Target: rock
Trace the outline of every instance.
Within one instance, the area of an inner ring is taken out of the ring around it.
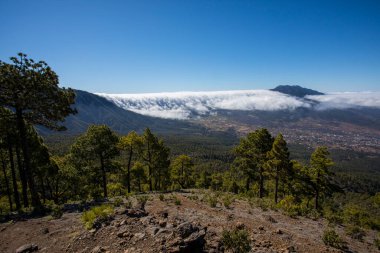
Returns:
[[[241,230],[245,228],[245,224],[239,221],[240,222],[237,222],[235,226],[237,228],[235,229]]]
[[[98,229],[102,227],[102,226],[106,226],[110,224],[110,223],[113,219],[113,216],[109,216],[105,217],[97,217],[93,223],[93,228]]]
[[[108,251],[104,248],[100,246],[96,246],[91,252],[92,253],[100,253]]]
[[[272,223],[277,223],[277,222],[272,216],[268,215],[265,216],[265,220],[266,220]]]
[[[294,246],[290,246],[286,248],[285,252],[288,253],[296,253],[296,250]]]
[[[166,210],[163,211],[158,214],[163,218],[165,219],[168,218],[168,211]]]
[[[49,233],[49,229],[47,228],[43,228],[41,231],[42,234],[48,234]]]
[[[122,228],[117,232],[117,236],[120,237],[125,237],[125,235],[128,231],[127,228]]]
[[[32,243],[33,244],[26,244],[16,249],[16,253],[26,253],[33,252],[38,250],[38,246],[37,245]]]
[[[280,229],[278,229],[274,232],[277,234],[283,234],[283,231]]]
[[[148,234],[150,234],[152,236],[156,235],[159,230],[159,228],[157,227],[149,227],[147,230]]]
[[[258,229],[262,231],[264,231],[264,226],[259,226]]]
[[[90,233],[93,234],[97,231],[94,227],[93,229],[89,230]]]
[[[193,232],[197,232],[198,229],[192,226],[194,225],[190,224],[192,223],[186,222],[181,224],[176,228],[176,232],[180,237],[181,238],[185,238],[192,234]]]
[[[121,226],[125,225],[126,221],[124,218],[119,224],[119,226]]]
[[[159,221],[159,226],[162,227],[166,227],[167,223],[166,221],[162,220]]]
[[[171,232],[167,229],[159,229],[155,235],[156,236],[160,236],[158,235],[166,233]]]
[[[123,207],[119,207],[115,209],[115,214],[120,215],[122,215],[126,213],[127,212],[127,208]]]
[[[127,209],[125,213],[128,217],[131,217],[140,218],[148,215],[144,210],[140,209]]]
[[[145,237],[145,233],[136,233],[135,232],[134,237],[136,240],[140,240],[144,238]]]
[[[197,252],[198,250],[202,250],[204,247],[205,242],[204,238],[206,234],[206,229],[203,229],[199,231],[191,234],[189,237],[184,240],[184,245],[180,245],[180,248],[181,252]]]

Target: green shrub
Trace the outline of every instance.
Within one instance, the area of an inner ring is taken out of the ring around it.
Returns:
[[[225,249],[228,250],[232,251],[234,253],[247,253],[251,251],[250,241],[248,237],[248,232],[244,229],[237,229],[237,228],[231,231],[224,230],[222,234],[222,243]]]
[[[51,214],[54,219],[58,219],[62,217],[63,213],[62,206],[54,204],[54,205],[51,206]]]
[[[289,215],[291,217],[295,217],[300,214],[302,209],[300,205],[296,202],[295,197],[291,195],[288,195],[277,204],[277,208],[278,207],[285,212],[285,214]]]
[[[265,211],[269,209],[275,209],[275,207],[272,200],[264,198],[258,198],[254,197],[249,199],[249,203],[252,208],[254,207],[258,207]]]
[[[181,200],[176,197],[175,196],[174,201],[175,205],[181,205]]]
[[[379,238],[375,238],[374,240],[374,244],[377,249],[380,250],[380,239]]]
[[[234,200],[232,195],[227,194],[227,196],[226,194],[223,198],[223,204],[226,208],[230,208],[230,207]]]
[[[145,206],[147,202],[149,199],[150,198],[146,195],[141,195],[136,198],[137,200],[137,202],[141,209],[145,209]]]
[[[357,226],[348,226],[346,229],[346,234],[350,236],[351,238],[356,239],[360,241],[362,241],[364,236],[366,235],[365,231],[359,227]]]
[[[162,201],[166,200],[165,199],[165,196],[162,194],[159,195],[159,200]]]
[[[188,197],[190,200],[197,201],[199,199],[197,195],[189,195]]]
[[[212,194],[213,195],[209,195],[207,199],[208,202],[211,208],[212,206],[213,208],[217,206],[218,200],[216,196]]]
[[[324,231],[322,239],[325,245],[326,245],[339,249],[344,249],[345,247],[345,243],[339,236],[336,232],[335,230],[331,229]]]
[[[121,206],[123,203],[123,199],[119,197],[115,197],[113,203],[114,206],[117,207]]]
[[[102,205],[100,206],[94,207],[87,211],[83,212],[81,219],[86,229],[90,229],[94,228],[96,220],[101,222],[109,219],[109,218],[113,213],[114,211],[112,206],[110,205]]]

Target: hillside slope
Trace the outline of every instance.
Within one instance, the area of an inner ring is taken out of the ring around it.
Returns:
[[[200,126],[188,122],[176,120],[170,120],[147,116],[142,115],[120,108],[113,103],[102,97],[85,91],[75,90],[76,95],[75,104],[78,114],[67,117],[63,125],[67,127],[67,131],[59,133],[73,135],[82,133],[92,124],[105,124],[115,131],[124,134],[132,130],[139,132],[142,132],[147,126],[156,133],[163,134],[171,133],[184,134],[197,134],[202,133],[206,130]],[[52,132],[40,127],[39,130],[43,135],[50,135]]]

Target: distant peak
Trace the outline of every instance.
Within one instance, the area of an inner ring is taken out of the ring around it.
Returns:
[[[275,91],[290,95],[298,97],[304,97],[307,95],[324,95],[324,93],[314,90],[302,87],[298,85],[280,85],[270,90]]]

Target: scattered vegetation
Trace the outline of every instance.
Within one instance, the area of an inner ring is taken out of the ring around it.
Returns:
[[[251,249],[250,242],[247,230],[243,229],[237,229],[237,228],[231,231],[225,230],[224,230],[222,234],[222,243],[225,249],[230,251],[234,253],[246,253],[250,252]]]
[[[324,231],[322,239],[325,244],[326,245],[339,249],[345,249],[345,243],[339,236],[334,229],[329,229],[325,231]]]
[[[89,210],[84,212],[83,213],[81,217],[82,222],[83,222],[86,229],[98,228],[99,224],[100,226],[102,222],[109,220],[110,216],[114,213],[114,210],[112,206],[104,204],[104,205],[93,207]]]
[[[228,194],[225,194],[223,198],[223,204],[226,208],[230,208],[230,207],[234,200],[232,195]]]
[[[361,228],[357,226],[350,226],[346,227],[346,234],[350,236],[352,238],[361,241],[363,241],[363,237],[366,235],[365,231]]]

